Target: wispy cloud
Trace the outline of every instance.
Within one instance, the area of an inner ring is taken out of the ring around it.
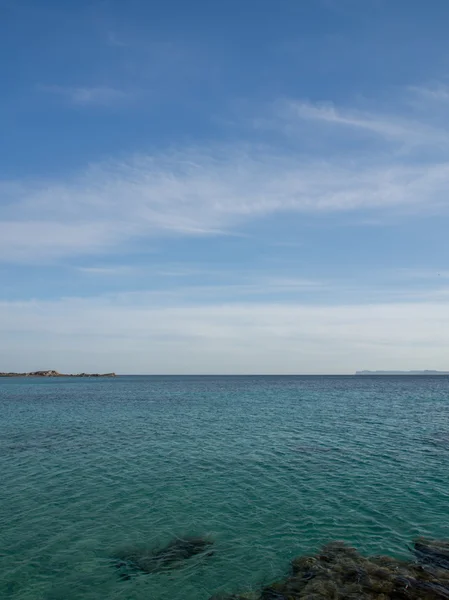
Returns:
[[[308,278],[297,274],[296,270],[286,266],[270,271],[265,264],[263,270],[238,268],[214,270],[193,267],[187,263],[178,267],[152,265],[142,266],[111,265],[107,267],[76,267],[78,272],[89,277],[112,276],[117,283],[117,277],[126,276],[128,291],[119,293],[120,302],[130,303],[141,302],[148,304],[161,303],[166,306],[178,303],[201,304],[205,302],[216,303],[244,301],[285,301],[328,303],[330,296],[337,302],[386,302],[390,303],[432,301],[437,302],[449,296],[447,281],[449,275],[447,271],[416,269],[386,269],[370,270],[367,277],[359,273],[356,277],[349,275],[330,275],[319,278]],[[142,291],[141,280],[147,282],[146,291]],[[137,282],[139,291],[130,291]]]
[[[140,271],[137,267],[117,265],[118,266],[102,267],[98,266],[82,267],[76,267],[76,270],[81,273],[90,276],[110,276],[115,277],[125,275],[131,275],[137,273]]]
[[[113,163],[98,165],[71,181],[35,183],[16,193],[14,203],[5,209],[5,218],[0,223],[0,260],[40,259],[62,256],[101,252],[132,238],[170,232],[185,235],[213,235],[257,217],[280,212],[316,213],[342,211],[387,209],[446,210],[448,206],[449,163],[426,166],[381,165],[368,167],[355,162],[346,163],[337,161],[301,163],[295,158],[284,154],[243,154],[231,151],[215,158],[212,149],[208,155],[189,152],[163,157],[141,157],[125,163]]]
[[[72,87],[68,86],[52,85],[42,85],[38,88],[45,92],[58,95],[75,106],[89,106],[110,107],[124,104],[132,96],[130,92],[116,88],[104,86],[88,87],[90,86],[76,86]]]
[[[112,46],[117,47],[124,48],[128,47],[129,44],[122,39],[115,31],[111,30],[107,32],[107,40],[109,45]]]
[[[298,117],[302,119],[320,121],[332,125],[343,126],[366,131],[381,137],[402,142],[425,143],[433,143],[441,141],[445,136],[441,131],[412,119],[408,119],[395,115],[388,115],[357,110],[338,109],[333,102],[319,103],[299,102],[293,101],[285,104],[283,111],[284,115]]]
[[[376,218],[389,212],[420,212],[446,214],[449,207],[449,148],[434,139],[447,138],[446,124],[438,134],[424,123],[420,129],[413,120],[386,118],[382,115],[363,115],[350,109],[338,110],[331,105],[326,107],[297,102],[290,105],[289,119],[319,121],[326,126],[342,125],[339,143],[323,160],[308,154],[299,134],[295,150],[282,139],[269,139],[264,145],[250,137],[225,146],[181,147],[171,152],[137,156],[118,162],[113,160],[91,166],[74,177],[47,181],[0,183],[6,199],[0,215],[0,261],[37,261],[107,252],[131,240],[170,234],[191,236],[220,235],[235,230],[249,221],[273,214],[317,214],[355,211],[364,218]],[[378,152],[378,147],[365,144],[363,155],[345,148],[347,127],[371,131],[388,139],[414,140],[415,144],[433,145],[435,152],[421,160],[412,157]],[[87,103],[103,97],[92,92],[78,97]],[[284,132],[285,120],[283,115],[276,124],[280,132]],[[315,138],[323,134],[319,128],[308,133]]]
[[[302,291],[314,291],[328,288],[326,282],[313,279],[294,276],[281,276],[279,272],[275,275],[267,275],[264,268],[264,274],[257,273],[257,269],[246,270],[238,270],[235,266],[231,269],[211,269],[187,264],[172,264],[168,263],[164,265],[132,265],[112,264],[108,266],[78,266],[74,268],[77,272],[87,276],[117,276],[144,277],[158,283],[157,293],[182,296],[193,295],[202,297],[206,294],[218,298],[230,295],[268,295],[274,293],[280,293]],[[166,283],[176,280],[176,286],[167,288]]]
[[[411,92],[418,96],[422,99],[426,101],[432,101],[443,102],[445,103],[449,101],[449,86],[438,83],[437,84],[426,86],[410,86],[409,89]]]

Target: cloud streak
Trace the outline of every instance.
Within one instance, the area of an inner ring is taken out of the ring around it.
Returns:
[[[253,220],[276,214],[316,214],[349,212],[386,214],[399,211],[446,214],[449,207],[447,192],[449,185],[449,155],[447,146],[435,144],[436,154],[423,160],[382,153],[375,147],[365,146],[363,156],[359,152],[344,151],[346,139],[344,132],[349,128],[365,130],[405,144],[412,138],[426,145],[436,141],[433,128],[416,127],[416,122],[337,110],[332,105],[318,106],[298,102],[290,104],[290,119],[297,123],[304,119],[321,122],[326,126],[342,126],[340,144],[324,159],[317,160],[302,147],[292,150],[282,138],[286,119],[280,116],[277,126],[281,137],[280,141],[267,140],[264,145],[250,137],[225,146],[184,147],[167,153],[135,156],[121,162],[113,161],[92,165],[71,179],[28,182],[4,182],[0,189],[5,199],[0,211],[0,262],[52,261],[71,256],[103,254],[122,247],[132,240],[171,235],[195,236],[220,235],[231,232]],[[96,94],[86,95],[86,101],[95,100]],[[318,129],[309,135],[318,136],[323,133]]]
[[[448,203],[446,191],[449,185],[449,164],[411,167],[405,166],[382,166],[362,168],[359,164],[317,163],[302,164],[288,156],[265,155],[257,156],[229,155],[225,158],[216,159],[187,153],[182,156],[155,158],[142,157],[128,163],[100,165],[71,182],[37,184],[20,193],[13,204],[4,210],[5,216],[0,223],[0,260],[52,259],[62,256],[103,252],[130,239],[151,235],[171,234],[190,235],[217,234],[253,219],[276,213],[323,213],[362,210],[446,210]]]
[[[130,98],[131,94],[121,89],[105,86],[76,86],[72,87],[68,86],[52,85],[43,85],[38,88],[45,92],[60,96],[74,106],[83,107],[113,107],[122,105]]]
[[[449,101],[449,86],[440,84],[436,84],[432,86],[411,86],[409,89],[410,91],[420,97],[425,101],[430,101],[446,103]]]
[[[301,119],[320,122],[330,125],[344,127],[367,132],[388,140],[392,140],[405,144],[429,144],[447,142],[447,136],[442,131],[412,119],[408,120],[397,116],[372,113],[355,110],[340,110],[331,102],[324,103],[288,102],[284,110],[286,116],[297,117]]]

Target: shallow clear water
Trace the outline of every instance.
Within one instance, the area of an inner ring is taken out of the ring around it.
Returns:
[[[164,600],[202,600],[219,591],[235,591],[258,587],[286,573],[291,557],[314,550],[330,539],[345,539],[364,552],[407,556],[407,546],[417,534],[449,539],[449,377],[122,377],[115,379],[0,379],[0,598],[18,600]],[[210,534],[216,542],[213,557],[189,559],[182,568],[163,573],[137,576],[122,582],[110,559],[117,550],[134,544],[159,547],[177,536]]]

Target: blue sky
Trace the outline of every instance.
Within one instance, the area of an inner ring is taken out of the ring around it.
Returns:
[[[358,369],[449,369],[449,244],[447,240],[449,200],[449,5],[446,0],[365,0],[291,0],[159,2],[98,0],[72,2],[0,0],[1,139],[0,149],[0,370],[56,369],[148,373],[350,373]]]

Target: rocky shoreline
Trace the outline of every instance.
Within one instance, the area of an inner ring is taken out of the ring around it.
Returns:
[[[290,575],[265,587],[261,591],[238,594],[221,594],[213,596],[210,600],[361,600],[449,600],[449,542],[421,539],[416,540],[412,549],[415,558],[408,561],[396,559],[388,556],[364,557],[355,549],[342,542],[333,542],[326,545],[315,555],[298,557],[292,561]]]
[[[116,374],[112,372],[103,374],[95,373],[64,374],[54,370],[49,370],[45,371],[39,371],[23,373],[7,372],[0,372],[0,377],[75,377],[79,378],[86,377],[116,377]]]

